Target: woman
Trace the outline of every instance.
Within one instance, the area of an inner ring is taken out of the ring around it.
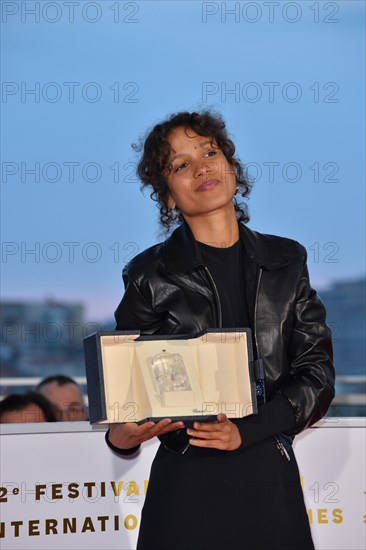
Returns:
[[[266,402],[260,405],[258,415],[230,421],[221,413],[213,423],[194,423],[193,428],[167,418],[157,423],[112,425],[106,437],[110,447],[122,454],[133,454],[142,442],[158,435],[162,443],[153,462],[141,523],[138,546],[140,550],[237,549],[309,549],[313,548],[296,462],[291,446],[294,435],[323,417],[334,395],[334,377],[330,335],[323,306],[310,286],[306,265],[306,251],[296,241],[252,232],[244,225],[248,220],[246,209],[238,206],[235,195],[240,191],[243,197],[249,194],[250,186],[220,117],[204,113],[178,113],[154,128],[146,138],[138,172],[144,186],[152,186],[152,197],[158,201],[162,225],[169,228],[174,221],[180,225],[165,242],[157,245],[136,256],[124,270],[125,294],[116,312],[117,330],[138,329],[144,334],[191,334],[210,327],[251,327],[254,335],[254,356],[263,361],[265,373]]]

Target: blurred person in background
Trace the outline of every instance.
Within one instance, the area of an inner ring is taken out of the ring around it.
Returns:
[[[29,392],[25,394],[11,394],[4,398],[0,403],[0,423],[28,423],[51,422],[57,421],[57,417],[51,404],[46,397],[35,392]]]
[[[48,399],[54,407],[57,418],[57,421],[82,421],[87,419],[86,409],[82,394],[77,382],[68,376],[60,375],[55,375],[46,378],[41,381],[36,388],[37,392]]]

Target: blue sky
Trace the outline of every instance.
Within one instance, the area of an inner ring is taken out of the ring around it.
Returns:
[[[33,300],[48,298],[85,303],[87,319],[100,320],[111,317],[123,293],[121,270],[128,258],[158,241],[157,210],[147,194],[143,197],[133,171],[137,159],[130,145],[151,126],[171,112],[213,107],[223,114],[240,156],[257,179],[249,204],[251,216],[250,226],[260,231],[295,238],[307,247],[312,284],[321,290],[337,280],[357,278],[365,273],[364,250],[365,55],[364,1],[317,2],[148,2],[78,1],[71,7],[69,2],[1,2],[2,12],[2,298]]]

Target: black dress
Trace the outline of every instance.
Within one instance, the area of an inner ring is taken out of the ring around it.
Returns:
[[[292,448],[288,448],[290,461],[278,451],[273,433],[273,422],[256,423],[258,419],[249,417],[235,422],[247,422],[249,445],[234,451],[223,451],[190,446],[183,456],[161,445],[152,464],[148,489],[142,515],[137,550],[309,550],[314,549],[300,483],[298,469]],[[228,248],[215,248],[200,244],[202,256],[214,279],[220,298],[224,328],[249,326],[242,282],[244,278],[241,272],[243,262],[241,246],[239,242]],[[293,415],[287,402],[288,414]]]

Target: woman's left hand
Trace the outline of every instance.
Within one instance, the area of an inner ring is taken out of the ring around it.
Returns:
[[[230,451],[238,449],[241,445],[242,441],[240,433],[236,425],[229,420],[225,414],[219,414],[216,421],[214,423],[208,422],[195,422],[193,428],[187,429],[187,433],[191,436],[189,443],[194,446],[208,448]]]

